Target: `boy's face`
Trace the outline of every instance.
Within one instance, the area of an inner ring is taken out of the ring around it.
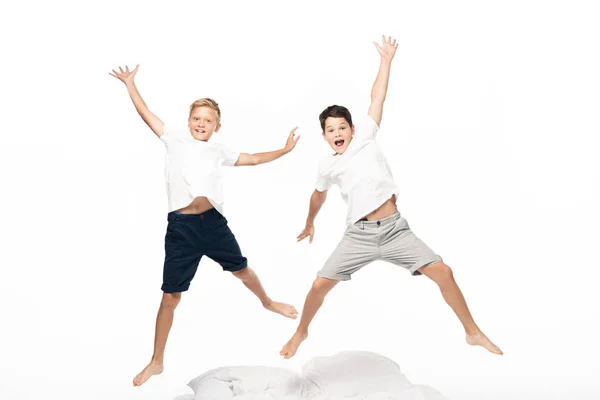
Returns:
[[[325,140],[337,154],[343,154],[350,143],[354,134],[355,128],[349,125],[345,118],[340,118],[328,117],[325,122],[325,129],[323,133],[323,136]]]
[[[203,141],[208,141],[215,131],[217,133],[221,125],[218,121],[218,116],[215,110],[209,107],[201,106],[194,109],[191,114],[188,121],[188,125],[191,134],[196,140]]]

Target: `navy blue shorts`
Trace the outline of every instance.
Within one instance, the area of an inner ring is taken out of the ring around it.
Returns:
[[[165,257],[162,290],[166,293],[182,292],[188,290],[203,254],[221,265],[224,271],[235,272],[247,267],[247,259],[242,255],[241,250],[234,235],[228,227],[226,218],[213,208],[201,214],[185,214],[174,212],[168,213],[168,224],[165,239]]]

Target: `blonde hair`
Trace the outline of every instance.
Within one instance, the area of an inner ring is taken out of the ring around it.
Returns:
[[[202,98],[193,102],[190,107],[190,118],[194,109],[198,107],[207,107],[212,109],[216,111],[217,115],[218,122],[220,121],[221,115],[220,109],[218,103],[212,99],[210,98]]]

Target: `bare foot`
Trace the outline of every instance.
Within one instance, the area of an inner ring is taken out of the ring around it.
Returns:
[[[163,372],[163,363],[158,364],[158,363],[151,362],[134,378],[133,383],[134,386],[140,386],[144,383],[151,377],[154,375],[157,375]]]
[[[481,346],[494,354],[503,355],[503,353],[500,348],[490,341],[484,334],[480,332],[479,334],[471,335],[466,335],[466,340],[469,345],[477,346]]]
[[[288,304],[272,301],[271,303],[263,306],[268,310],[280,314],[288,318],[295,319],[297,318],[298,312],[293,306]]]
[[[286,345],[284,345],[280,353],[286,360],[294,356],[298,348],[303,341],[307,338],[308,334],[307,332],[300,332],[296,331],[292,338],[288,341]]]

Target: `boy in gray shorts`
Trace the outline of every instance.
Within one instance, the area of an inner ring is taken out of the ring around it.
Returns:
[[[295,333],[279,353],[287,359],[294,355],[302,341],[307,338],[309,325],[330,290],[341,280],[349,280],[354,272],[376,260],[384,260],[407,269],[413,275],[425,275],[438,285],[445,300],[457,315],[465,330],[467,344],[479,345],[496,354],[503,354],[501,350],[488,339],[474,322],[463,296],[453,277],[452,271],[435,252],[413,234],[407,222],[398,212],[395,202],[399,192],[382,151],[376,140],[387,90],[391,63],[397,48],[396,40],[383,37],[381,45],[374,43],[381,57],[380,67],[371,94],[371,103],[366,120],[354,127],[350,113],[345,107],[334,105],[324,110],[319,117],[325,140],[336,153],[324,157],[319,163],[316,189],[311,196],[309,212],[305,228],[297,238],[299,242],[308,236],[311,244],[314,236],[314,219],[326,199],[327,191],[332,185],[338,185],[343,198],[348,205],[347,228],[341,241],[319,272],[307,296],[299,325]]]

